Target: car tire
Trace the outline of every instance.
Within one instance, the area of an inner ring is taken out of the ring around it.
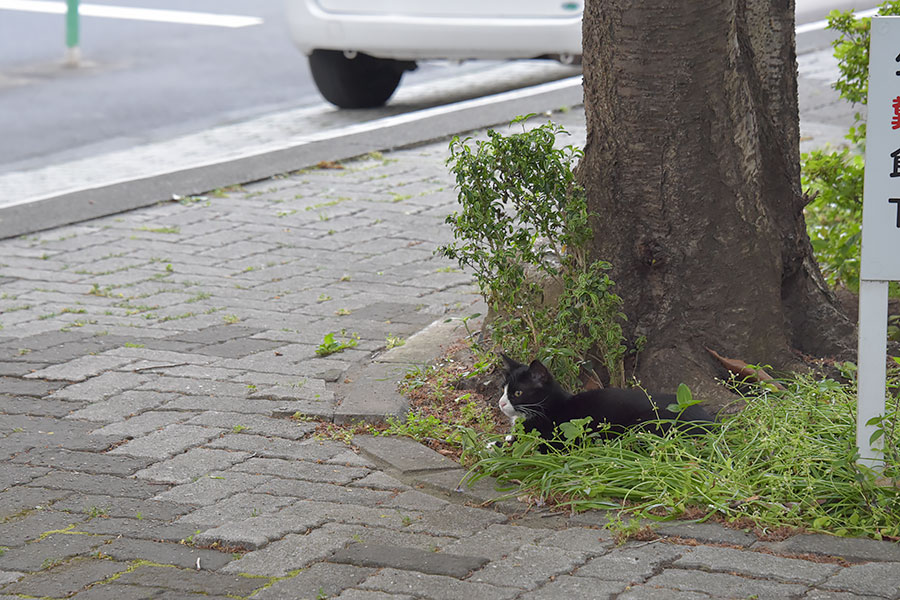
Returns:
[[[360,53],[353,58],[348,58],[342,51],[324,50],[314,50],[309,57],[309,63],[314,82],[322,95],[327,101],[341,108],[369,108],[382,106],[389,99],[396,89],[408,63],[387,59],[381,59]]]

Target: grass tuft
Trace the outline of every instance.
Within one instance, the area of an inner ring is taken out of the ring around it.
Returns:
[[[658,520],[689,517],[703,521],[712,518],[737,524],[749,523],[764,532],[786,526],[846,536],[864,535],[878,539],[900,539],[900,472],[894,428],[900,414],[895,397],[881,426],[887,448],[884,471],[880,474],[858,464],[855,443],[855,387],[828,379],[822,381],[800,375],[779,392],[760,387],[756,396],[746,398],[746,408],[698,435],[686,435],[673,428],[663,438],[641,430],[632,430],[618,438],[597,442],[588,438],[564,442],[563,450],[538,453],[536,436],[520,432],[517,441],[503,449],[487,449],[481,438],[464,452],[475,461],[471,471],[474,479],[492,475],[521,495],[524,491],[573,510],[616,509],[637,517]]]

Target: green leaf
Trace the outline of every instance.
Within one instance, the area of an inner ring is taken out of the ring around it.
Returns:
[[[693,398],[692,393],[688,386],[684,383],[680,383],[677,389],[676,396],[679,409],[679,412],[696,403]]]

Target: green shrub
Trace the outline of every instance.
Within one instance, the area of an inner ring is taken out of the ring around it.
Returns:
[[[620,386],[623,382],[622,358],[621,299],[612,292],[613,283],[607,275],[608,263],[588,260],[587,247],[592,235],[584,192],[575,180],[572,168],[583,152],[574,146],[556,147],[556,135],[568,133],[559,125],[549,123],[506,136],[492,130],[485,141],[454,138],[450,146],[449,168],[455,176],[461,210],[446,219],[452,225],[455,241],[440,248],[439,252],[473,271],[481,292],[496,317],[491,326],[494,343],[519,360],[541,359],[566,386],[578,386],[580,371],[606,372],[608,379]],[[545,292],[552,287],[560,293],[557,299],[545,301]],[[512,123],[522,123],[529,117],[520,117]]]

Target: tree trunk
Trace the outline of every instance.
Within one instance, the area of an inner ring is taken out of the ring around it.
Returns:
[[[671,390],[683,381],[702,395],[716,394],[713,379],[724,375],[722,367],[706,350],[779,369],[797,365],[799,353],[820,356],[845,356],[854,342],[854,327],[842,314],[819,272],[805,228],[799,166],[799,130],[793,0],[587,0],[584,17],[584,86],[588,144],[578,174],[594,214],[594,254],[613,263],[612,277],[625,304],[627,337],[646,336],[646,344],[632,369],[646,388]]]

